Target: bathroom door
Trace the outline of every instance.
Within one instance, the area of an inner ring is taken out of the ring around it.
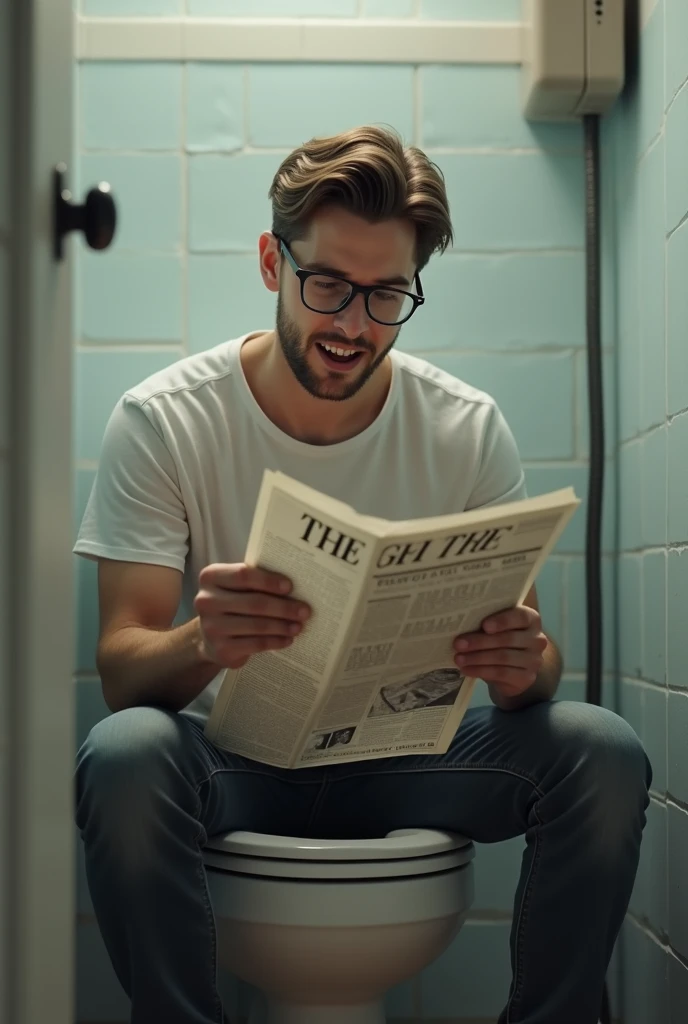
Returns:
[[[0,111],[0,209],[6,213],[0,224],[0,242],[6,258],[0,267],[0,312],[5,328],[0,339],[0,381],[6,436],[0,436],[0,829],[0,1023],[5,1024],[73,1024],[74,842],[72,795],[74,718],[71,565],[71,362],[70,270],[68,260],[57,260],[53,251],[53,169],[60,161],[72,166],[73,0],[0,0],[0,77],[7,75]]]

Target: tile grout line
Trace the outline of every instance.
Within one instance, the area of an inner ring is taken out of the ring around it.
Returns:
[[[567,654],[569,650],[569,635],[570,631],[569,608],[569,561],[564,561],[562,565],[562,612],[561,635],[561,645],[560,650],[563,663],[565,666]]]
[[[664,271],[664,335],[663,339],[664,355],[664,396],[665,430],[664,444],[665,454],[664,477],[664,534],[667,557],[664,570],[664,672],[665,684],[669,685],[669,636],[668,632],[669,614],[669,515],[669,348],[668,343],[669,321],[669,297],[668,278],[669,256],[669,240],[665,230],[663,247]],[[665,729],[664,770],[667,787],[669,783],[668,730],[668,709],[669,701],[667,695],[665,713]],[[663,213],[665,226],[667,218],[667,146],[664,146],[664,164],[662,177],[663,197]],[[664,22],[665,42],[664,51],[666,55],[666,16]],[[667,75],[665,67],[663,78]]]
[[[665,107],[664,112],[665,118],[667,118],[669,113],[679,96],[684,90],[688,91],[688,77],[685,77],[674,92],[668,103]],[[666,83],[665,86],[665,92],[664,101],[666,101]]]
[[[75,342],[75,350],[88,353],[100,352],[106,354],[120,353],[120,354],[164,352],[172,353],[181,349],[183,354],[184,345],[183,341],[167,339],[162,339],[158,341],[148,339],[144,340],[133,339],[128,341],[121,341],[109,340],[103,341],[88,339],[82,339]]]
[[[640,917],[629,910],[627,917],[633,924],[665,952],[669,955],[673,955],[678,962],[688,969],[688,958],[679,952],[671,943],[668,936],[665,936],[655,931],[648,919]]]
[[[670,241],[677,232],[681,230],[681,228],[685,226],[686,222],[688,222],[688,211],[686,211],[677,223],[670,229],[666,232],[665,237],[665,241]],[[665,215],[666,217],[666,210]]]
[[[250,134],[250,94],[251,88],[250,65],[246,63],[242,65],[242,89],[243,93],[242,100],[242,144],[240,152],[244,153],[251,152],[251,147],[249,146]],[[282,149],[278,149],[274,151],[280,155],[287,153]],[[256,150],[260,147],[252,147]]]
[[[576,459],[587,459],[590,454],[585,452],[585,447],[583,443],[583,425],[581,412],[581,374],[585,374],[585,347],[583,346],[574,352],[573,357],[572,401],[573,399],[572,417],[574,436],[574,446]],[[585,393],[585,386],[582,389]]]
[[[413,72],[413,131],[414,145],[418,147],[422,146],[422,126],[421,122],[422,114],[422,87],[421,70],[420,65],[415,65],[412,70]]]
[[[645,586],[645,559],[643,554],[639,559],[638,574],[639,578],[640,604],[640,616],[638,645],[639,649],[639,666],[642,672],[646,667],[645,656],[645,621],[646,615]]]
[[[688,815],[688,802],[680,800],[680,799],[671,793],[667,793],[666,800],[667,807],[673,807]]]
[[[182,318],[182,336],[181,341],[183,354],[188,355],[190,350],[189,337],[189,256],[191,251],[189,234],[190,216],[190,159],[187,147],[188,137],[188,130],[189,64],[185,60],[181,66],[182,88],[180,122],[181,142],[181,169],[182,183],[181,206],[181,222],[182,248],[181,258],[182,288],[181,310]]]
[[[662,423],[653,424],[637,433],[634,437],[626,439],[620,442],[617,450],[621,451],[641,442],[650,435],[668,427],[676,420],[688,416],[688,406],[686,408],[677,412],[672,414],[668,414],[666,420]]]
[[[435,146],[428,145],[424,151],[430,156],[486,156],[505,157],[528,156],[553,156],[580,157],[580,151],[573,150],[538,149],[500,146],[496,147],[479,147]],[[265,154],[288,155],[293,147],[286,145],[260,145],[247,143],[240,151],[231,151],[225,148],[210,148],[199,151],[202,156],[222,156],[230,158],[238,152]],[[96,155],[104,154],[137,155],[144,154],[167,155],[179,153],[179,148],[170,147],[136,148],[97,145],[85,147],[85,152]],[[564,251],[583,251],[581,246],[563,247]],[[404,65],[420,69],[423,65]],[[539,250],[535,247],[523,251],[530,252]],[[205,65],[210,62],[197,62]],[[250,65],[244,65],[248,70]],[[552,250],[545,248],[547,252]]]

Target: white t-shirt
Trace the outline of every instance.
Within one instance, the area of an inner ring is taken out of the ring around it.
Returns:
[[[310,445],[283,433],[262,411],[248,386],[240,360],[240,347],[256,331],[175,363],[126,392],[113,411],[105,431],[97,474],[74,549],[80,555],[169,566],[183,572],[183,596],[176,622],[191,619],[200,570],[208,564],[242,562],[264,469],[276,469],[346,503],[362,513],[397,520],[444,514],[526,497],[524,478],[514,438],[493,399],[421,359],[393,349],[391,384],[386,401],[376,420],[355,437],[330,445]],[[221,681],[221,672],[185,710],[202,722],[206,719]]]

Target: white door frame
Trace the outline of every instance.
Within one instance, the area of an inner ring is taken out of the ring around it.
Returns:
[[[9,0],[13,11],[14,119],[10,135],[14,157],[13,200],[13,324],[10,338],[11,386],[9,706],[3,712],[9,714],[9,820],[6,824],[10,891],[7,935],[5,1013],[12,1024],[74,1024],[74,860],[73,783],[74,747],[71,452],[72,369],[71,288],[68,261],[56,262],[52,252],[52,168],[62,160],[72,168],[73,13],[71,0]]]

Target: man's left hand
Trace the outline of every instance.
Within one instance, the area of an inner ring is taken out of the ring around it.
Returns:
[[[526,605],[520,605],[514,608],[491,616],[483,621],[481,631],[459,635],[454,642],[456,664],[465,676],[481,678],[507,698],[517,697],[532,686],[536,681],[544,663],[543,654],[548,645],[548,639],[542,631],[541,617],[538,611]]]

